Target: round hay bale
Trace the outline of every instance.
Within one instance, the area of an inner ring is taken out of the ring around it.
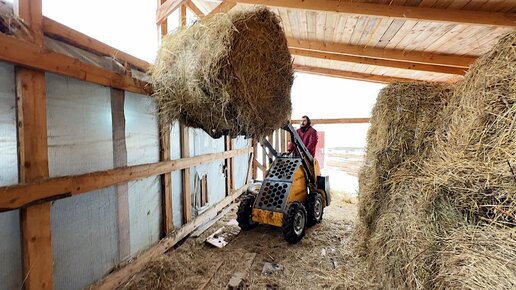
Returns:
[[[368,132],[365,162],[359,174],[359,219],[360,223],[357,229],[361,232],[360,237],[356,242],[358,252],[364,253],[368,251],[366,245],[361,243],[371,230],[377,219],[377,212],[384,202],[389,189],[387,182],[390,178],[404,162],[414,162],[414,158],[419,159],[426,155],[427,149],[431,148],[430,143],[439,120],[437,117],[451,95],[451,87],[447,85],[434,83],[393,83],[381,90],[372,113],[371,126]]]
[[[284,124],[290,116],[291,110],[290,92],[293,81],[293,73],[292,62],[284,32],[280,24],[280,18],[268,9],[261,7],[248,10],[240,10],[224,14],[218,14],[204,19],[188,28],[179,30],[165,38],[158,53],[157,59],[150,72],[151,80],[161,119],[165,122],[179,121],[188,126],[202,129],[215,138],[225,135],[244,135],[256,137],[266,136]]]
[[[439,270],[435,278],[435,289],[442,289],[457,290],[461,289],[478,290],[491,289],[495,290],[516,289],[516,229],[501,229],[497,227],[488,226],[486,227],[469,227],[459,228],[447,237],[441,239],[442,246],[439,250]]]
[[[458,84],[441,125],[436,134],[435,148],[431,157],[424,166],[428,182],[436,185],[441,193],[454,200],[455,205],[467,214],[471,223],[495,224],[512,227],[516,226],[516,78],[516,32],[512,32],[501,38],[491,51],[479,58],[466,75],[464,80]]]

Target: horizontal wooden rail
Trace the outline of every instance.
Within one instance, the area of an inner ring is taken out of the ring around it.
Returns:
[[[45,35],[64,42],[73,46],[80,48],[98,55],[109,56],[126,63],[143,71],[149,70],[150,64],[147,62],[110,46],[60,23],[46,17],[43,17],[43,30]]]
[[[311,121],[313,125],[332,124],[353,124],[368,123],[370,122],[370,118],[337,118],[335,119],[311,119]],[[294,124],[299,123],[302,121],[300,120],[292,120],[291,122]]]
[[[131,181],[191,167],[210,162],[230,158],[249,153],[251,149],[251,147],[218,153],[207,154],[193,157],[155,163],[125,167],[79,175],[51,178],[28,183],[4,187],[0,187],[0,211],[5,211],[14,209],[51,200],[72,196]]]
[[[409,20],[456,23],[478,25],[489,25],[505,27],[516,27],[516,13],[506,13],[465,10],[406,6],[384,4],[355,2],[334,0],[225,0],[245,4],[265,5],[279,8],[308,10],[330,12],[361,15],[405,19]]]
[[[91,290],[109,290],[116,289],[122,285],[143,268],[149,261],[162,255],[170,249],[176,244],[206,222],[217,215],[218,213],[231,204],[241,195],[245,192],[250,184],[247,184],[237,190],[233,191],[231,195],[230,195],[214,206],[204,212],[193,220],[183,226],[162,240],[157,244],[140,255],[133,261],[116,271],[110,274],[90,287]]]
[[[151,86],[144,82],[125,75],[118,74],[100,67],[82,62],[76,59],[60,53],[57,53],[11,36],[0,34],[0,60],[26,67],[71,77],[81,80],[110,87],[146,95],[150,95],[151,91]]]

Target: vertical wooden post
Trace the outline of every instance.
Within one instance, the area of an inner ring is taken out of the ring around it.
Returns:
[[[166,173],[162,175],[162,217],[163,215],[162,224],[162,236],[165,236],[174,230],[173,218],[172,195],[172,184],[171,173]],[[160,143],[160,161],[166,161],[171,159],[170,136],[170,125],[160,119],[159,121]],[[160,38],[162,38],[168,34],[168,22],[166,18],[161,24],[158,24],[158,29],[160,34]],[[165,2],[167,0],[158,0],[158,7]]]
[[[233,191],[235,189],[234,178],[234,160],[233,158],[229,158],[224,161],[225,162],[226,172],[226,196],[230,195]],[[232,139],[229,135],[224,137],[225,143],[225,151],[231,151],[233,148]]]
[[[111,95],[112,130],[113,148],[113,159],[114,167],[122,167],[127,166],[127,152],[125,134],[125,114],[124,110],[125,98],[125,91],[111,88]],[[120,261],[124,260],[130,256],[130,229],[129,212],[128,189],[128,183],[118,184],[115,188],[117,197],[117,211],[118,233],[118,248]]]
[[[256,180],[257,178],[257,166],[254,160],[256,160],[257,156],[258,149],[257,146],[258,145],[256,139],[254,138],[253,137],[251,145],[253,148],[253,157],[250,166],[252,166],[252,171],[251,176],[253,180]]]
[[[20,182],[28,182],[49,177],[48,160],[46,105],[45,73],[17,67],[16,72],[16,85],[19,153],[19,176]],[[44,203],[21,209],[20,213],[22,238],[21,242],[22,246],[24,282],[25,289],[53,289],[53,256],[51,238],[51,212],[50,203]],[[42,18],[42,5],[41,0],[19,0],[14,2],[15,13],[22,18],[32,32],[34,44],[43,47]]]
[[[189,222],[192,218],[192,199],[190,181],[190,168],[182,169],[182,185],[183,207],[183,223]],[[189,128],[180,123],[180,130],[181,158],[190,157],[189,142]],[[180,8],[180,26],[186,26],[186,7],[183,3]]]
[[[275,133],[275,150],[279,153],[281,150],[281,144],[280,135],[281,137],[280,133],[280,129],[277,129]]]

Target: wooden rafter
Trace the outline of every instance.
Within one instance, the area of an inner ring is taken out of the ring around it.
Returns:
[[[213,15],[214,14],[227,12],[237,5],[237,3],[233,1],[229,1],[225,0],[223,1],[209,13],[209,15]]]
[[[398,81],[399,82],[416,82],[421,80],[413,79],[396,77],[380,75],[369,74],[349,71],[345,71],[326,68],[307,66],[300,65],[294,64],[294,69],[299,72],[321,75],[326,76],[337,77],[347,79],[357,80],[377,83],[381,83],[385,84]]]
[[[146,95],[150,95],[150,87],[146,87],[146,83],[132,78],[128,76],[115,73],[97,66],[85,63],[73,58],[15,38],[15,37],[0,34],[0,60],[27,67],[63,75],[72,77],[81,80],[106,86],[142,94]]]
[[[176,160],[172,160],[155,163],[124,167],[80,175],[51,178],[29,182],[19,184],[5,187],[0,187],[0,212],[15,209],[33,204],[37,204],[46,201],[72,196],[131,181],[141,179],[191,167],[206,163],[238,156],[249,153],[252,149],[250,147],[225,152],[208,154]]]
[[[157,10],[156,15],[156,23],[159,24],[165,19],[173,12],[185,3],[188,0],[168,0],[162,4]]]
[[[451,67],[434,65],[415,63],[410,62],[389,60],[363,57],[357,56],[339,54],[319,51],[299,49],[300,48],[289,48],[291,54],[300,56],[323,59],[347,62],[378,66],[412,70],[432,72],[451,74],[460,75],[464,75],[466,69],[462,68]]]
[[[238,3],[270,6],[282,8],[308,10],[330,12],[371,16],[397,18],[411,20],[423,20],[427,21],[457,23],[479,25],[492,25],[506,27],[516,27],[516,13],[507,13],[476,11],[467,10],[449,9],[406,6],[343,1],[335,0],[225,0]]]
[[[194,2],[190,0],[185,3],[185,5],[199,18],[203,18],[205,15],[199,7],[193,3]]]
[[[414,63],[463,68],[468,68],[476,59],[476,57],[468,56],[451,55],[419,51],[406,51],[399,49],[395,49],[368,47],[340,43],[336,43],[313,40],[303,40],[292,38],[287,38],[289,47],[307,50],[324,52],[354,56],[359,56],[371,58],[409,62]]]

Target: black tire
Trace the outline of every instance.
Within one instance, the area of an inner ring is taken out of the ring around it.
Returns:
[[[240,228],[245,231],[249,230],[255,227],[256,227],[257,223],[252,221],[252,211],[254,202],[256,198],[256,195],[248,193],[244,196],[239,205],[237,213],[237,220]]]
[[[300,241],[304,237],[305,233],[307,216],[307,212],[303,204],[299,202],[292,202],[283,218],[282,230],[285,238],[290,244],[294,244]]]
[[[307,224],[308,226],[312,226],[322,221],[324,211],[324,207],[322,195],[318,192],[312,192],[307,198],[306,205],[307,203]]]

